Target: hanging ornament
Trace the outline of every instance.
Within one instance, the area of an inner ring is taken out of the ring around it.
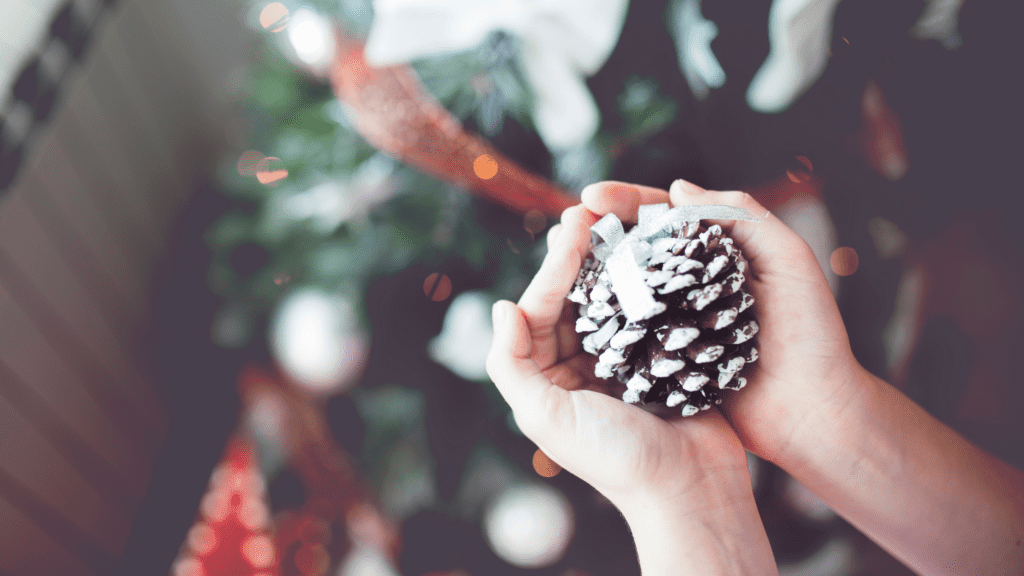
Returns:
[[[546,485],[538,484],[511,488],[501,493],[490,505],[485,513],[484,526],[486,537],[493,551],[506,562],[522,568],[538,568],[551,565],[561,559],[573,535],[574,525],[573,511],[567,500],[555,489]]]

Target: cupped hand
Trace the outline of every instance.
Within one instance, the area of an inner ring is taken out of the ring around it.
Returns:
[[[746,193],[708,191],[680,179],[668,191],[616,182],[605,182],[589,186],[582,194],[583,205],[598,216],[612,212],[622,218],[634,218],[639,205],[668,202],[672,205],[718,204],[745,208],[761,221],[716,221],[734,240],[751,266],[747,285],[755,300],[755,309],[760,327],[758,338],[759,360],[753,364],[745,389],[725,395],[723,411],[749,451],[776,463],[796,461],[815,444],[815,437],[829,427],[838,425],[856,392],[856,381],[861,369],[851,352],[848,337],[836,304],[820,265],[806,242]]]
[[[600,217],[581,205],[566,210],[548,237],[549,250],[543,264],[517,305],[505,300],[494,304],[494,339],[487,363],[488,373],[512,409],[519,428],[550,458],[600,491],[621,509],[667,504],[696,513],[704,507],[721,507],[733,500],[753,503],[745,453],[740,439],[715,409],[694,417],[666,420],[620,400],[623,387],[613,380],[603,380],[594,376],[595,357],[580,350],[580,340],[574,329],[576,306],[566,299],[590,246],[590,228]],[[636,222],[636,207],[623,220]]]

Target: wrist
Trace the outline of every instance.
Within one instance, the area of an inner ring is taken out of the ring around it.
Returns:
[[[632,532],[644,576],[658,576],[664,574],[712,575],[727,574],[750,575],[777,574],[775,564],[750,486],[749,474],[731,475],[734,480],[738,475],[742,481],[723,479],[721,483],[709,482],[688,492],[680,497],[644,498],[638,497],[618,506]]]

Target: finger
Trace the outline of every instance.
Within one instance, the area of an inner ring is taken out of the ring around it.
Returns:
[[[583,205],[592,212],[601,216],[612,212],[624,223],[636,223],[639,205],[663,203],[669,203],[669,193],[656,188],[613,181],[606,181],[587,186],[581,193],[581,200]]]
[[[530,422],[531,431],[537,430],[548,417],[547,412],[557,404],[567,402],[568,391],[552,384],[532,357],[533,343],[525,315],[519,307],[508,301],[499,301],[492,307],[494,336],[486,364],[488,374],[505,400],[509,404],[521,426],[526,422]],[[557,415],[557,409],[552,412]]]
[[[743,254],[757,275],[781,271],[777,268],[791,265],[794,255],[801,255],[810,249],[804,240],[748,194],[740,191],[709,191],[683,180],[677,180],[672,185],[669,192],[673,206],[717,204],[744,208],[761,221],[713,221],[727,231],[739,246]]]
[[[519,304],[528,324],[533,341],[532,357],[542,369],[548,368],[558,360],[556,325],[561,315],[568,294],[574,283],[590,244],[590,226],[596,222],[596,216],[580,205],[566,210],[562,216],[562,228],[554,247],[549,251],[540,268],[520,299]]]
[[[562,229],[562,225],[560,223],[554,225],[549,231],[546,238],[547,240],[547,247],[549,252],[552,250]]]

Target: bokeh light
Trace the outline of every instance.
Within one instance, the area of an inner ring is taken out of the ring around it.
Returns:
[[[807,181],[811,178],[807,173],[799,170],[795,170],[787,169],[786,173],[789,179],[795,183],[802,183]]]
[[[548,485],[530,485],[511,488],[501,493],[491,504],[485,513],[484,528],[486,537],[493,551],[506,562],[522,568],[538,568],[551,565],[561,559],[572,537],[574,526],[573,511],[569,503],[561,493]]]
[[[530,209],[524,216],[524,228],[534,237],[544,231],[547,225],[547,217],[542,211],[535,209]]]
[[[796,156],[796,160],[802,164],[809,172],[813,172],[813,166],[809,158],[805,156],[800,155]]]
[[[476,158],[473,165],[474,173],[480,178],[487,181],[497,175],[498,169],[498,163],[490,156],[485,154]]]
[[[833,272],[839,276],[849,276],[855,273],[858,267],[859,259],[857,252],[852,247],[840,247],[833,251],[830,257],[830,266]]]
[[[272,351],[284,371],[293,382],[316,394],[335,393],[352,383],[364,364],[367,348],[352,304],[342,297],[312,288],[302,288],[287,295],[282,301],[273,320],[270,338]]]
[[[245,176],[256,176],[257,172],[257,167],[261,161],[265,158],[265,155],[258,150],[250,149],[242,153],[238,161],[237,168],[240,175]]]
[[[433,301],[438,302],[446,300],[451,295],[452,289],[452,284],[450,279],[446,275],[438,273],[433,273],[428,276],[424,282],[423,287],[424,294]]]
[[[538,449],[534,454],[532,462],[535,470],[541,477],[550,478],[556,476],[562,469],[562,467],[545,454],[542,450]]]
[[[279,2],[273,2],[264,7],[260,14],[259,19],[261,26],[271,32],[277,33],[285,29],[288,23],[289,15],[289,10],[285,5]]]
[[[201,562],[196,557],[188,556],[176,562],[173,569],[173,576],[206,576]]]
[[[246,539],[241,546],[241,550],[244,557],[250,564],[257,568],[265,568],[271,566],[275,560],[275,555],[274,546],[270,538],[264,535],[254,535]]]
[[[325,70],[332,60],[334,55],[334,43],[333,30],[329,21],[319,14],[305,8],[301,8],[293,14],[288,23],[287,37],[298,59],[307,66],[316,70]]]
[[[296,551],[294,559],[295,565],[303,575],[316,576],[324,574],[329,567],[330,559],[323,546],[317,544],[303,546]]]
[[[266,157],[259,161],[256,167],[256,174],[257,178],[261,183],[274,186],[278,185],[280,181],[288,176],[288,172],[284,167],[282,162],[279,158],[273,157]]]
[[[190,529],[187,538],[190,547],[198,556],[204,556],[215,550],[217,543],[217,539],[215,531],[207,524],[203,522],[199,522]]]

